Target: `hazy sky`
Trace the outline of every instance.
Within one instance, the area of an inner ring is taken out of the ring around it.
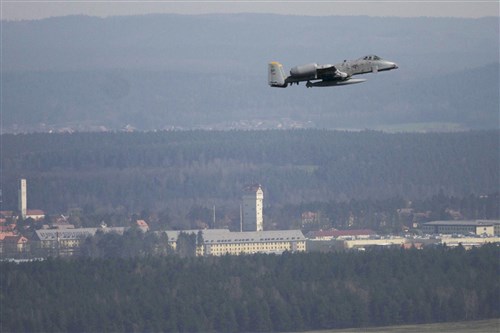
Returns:
[[[374,1],[362,0],[312,0],[308,1],[286,0],[230,0],[158,0],[147,1],[111,0],[54,0],[50,1],[34,0],[1,0],[1,19],[8,20],[37,19],[56,16],[75,15],[81,14],[101,17],[121,15],[131,15],[157,13],[199,14],[212,13],[241,13],[245,12],[262,13],[276,13],[296,15],[357,15],[414,17],[414,16],[465,17],[474,18],[486,16],[499,16],[499,0],[472,0],[462,1],[440,0],[378,0]]]

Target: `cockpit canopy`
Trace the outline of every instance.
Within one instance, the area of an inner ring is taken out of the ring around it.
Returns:
[[[381,60],[383,59],[378,56],[374,55],[368,55],[364,57],[363,60]]]

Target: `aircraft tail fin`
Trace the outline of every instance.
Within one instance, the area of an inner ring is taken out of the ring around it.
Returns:
[[[286,76],[282,66],[283,65],[278,62],[271,62],[268,66],[268,84],[272,87],[280,87],[284,88],[287,87],[288,83],[286,83]]]

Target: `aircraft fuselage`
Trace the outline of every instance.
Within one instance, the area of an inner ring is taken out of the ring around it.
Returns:
[[[345,61],[341,63],[334,65],[339,71],[347,73],[349,76],[370,73],[374,73],[382,71],[386,71],[398,68],[397,64],[393,62],[385,60],[375,55],[371,55],[358,59],[349,61]]]
[[[370,55],[355,60],[347,61],[334,65],[320,65],[313,63],[293,67],[290,71],[290,75],[286,75],[281,64],[277,62],[273,62],[269,64],[269,75],[268,82],[270,86],[286,88],[289,85],[298,84],[301,82],[306,82],[306,87],[322,87],[355,84],[367,81],[364,79],[352,79],[352,76],[367,73],[376,73],[380,71],[386,71],[398,68],[397,64],[374,55]]]

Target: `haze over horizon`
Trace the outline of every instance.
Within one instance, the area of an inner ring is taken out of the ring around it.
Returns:
[[[65,129],[84,131],[89,130],[132,128],[143,130],[182,128],[227,129],[318,127],[322,128],[377,129],[381,128],[446,130],[498,128],[498,61],[499,57],[498,19],[398,18],[285,16],[272,14],[190,15],[158,14],[102,18],[78,16],[32,21],[2,22],[2,95],[1,108],[4,132],[55,131]],[[286,69],[304,63],[334,64],[346,59],[355,59],[372,53],[397,63],[401,67],[395,72],[365,75],[367,82],[353,87],[307,89],[303,86],[277,90],[267,85],[267,62],[280,61]]]
[[[84,15],[101,17],[139,15],[161,13],[197,15],[201,14],[268,13],[273,14],[315,16],[363,16],[386,17],[442,17],[475,18],[500,15],[499,2],[487,0],[483,1],[434,1],[418,2],[410,0],[387,1],[339,1],[335,0],[327,1],[304,1],[276,0],[250,1],[246,0],[226,1],[201,0],[189,1],[174,0],[164,1],[148,1],[144,2],[115,0],[97,1],[43,1],[9,0],[1,2],[1,20],[9,21],[26,20],[35,20],[53,17],[73,15]]]
[[[499,1],[425,1],[401,0],[351,1],[323,0],[303,1],[285,0],[269,1],[181,0],[137,1],[119,0],[65,1],[1,0],[1,81],[3,86],[1,103],[2,130],[7,132],[136,128],[142,130],[180,128],[227,129],[316,127],[350,129],[369,128],[453,130],[494,128],[498,126]],[[401,68],[389,74],[367,75],[368,82],[356,87],[274,90],[267,86],[267,62],[280,61],[287,71],[291,66],[314,62],[328,64],[361,57],[373,53],[399,64]]]

